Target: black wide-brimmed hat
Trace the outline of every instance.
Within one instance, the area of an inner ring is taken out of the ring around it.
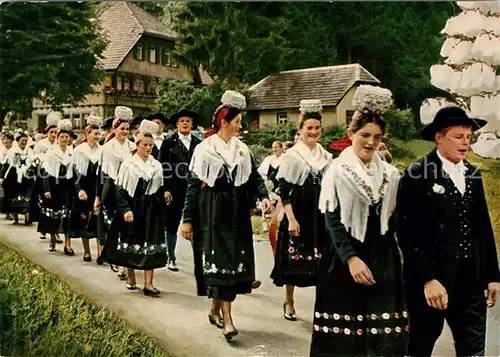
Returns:
[[[147,118],[140,116],[136,117],[132,120],[132,121],[130,125],[131,128],[135,127],[136,125],[140,125],[141,122]]]
[[[104,123],[101,127],[101,129],[105,130],[108,129],[112,128],[112,124],[114,119],[114,117],[110,117],[106,119]]]
[[[432,122],[424,127],[421,132],[422,138],[427,141],[435,141],[435,134],[444,129],[453,126],[471,126],[473,131],[475,131],[483,127],[487,124],[487,120],[475,118],[470,118],[464,110],[459,107],[451,106],[440,109],[436,114]]]
[[[150,115],[145,118],[146,119],[150,121],[153,121],[154,119],[158,119],[162,121],[163,124],[167,125],[169,121],[168,117],[161,113],[155,113]]]
[[[193,123],[193,128],[195,128],[198,126],[199,118],[199,114],[194,111],[187,109],[182,109],[170,117],[170,123],[174,125],[175,125],[180,118],[183,117],[188,117],[192,119]]]

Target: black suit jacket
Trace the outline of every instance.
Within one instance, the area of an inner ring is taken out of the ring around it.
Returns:
[[[162,163],[164,174],[164,184],[165,190],[171,193],[173,198],[173,202],[168,208],[166,212],[166,222],[167,230],[172,233],[176,233],[181,218],[187,187],[187,182],[189,171],[189,166],[195,147],[202,141],[193,135],[191,135],[191,143],[188,151],[180,139],[177,131],[168,138],[164,140],[161,146],[158,159]]]
[[[449,292],[456,280],[461,278],[456,275],[459,260],[460,228],[460,222],[459,213],[454,205],[449,192],[436,192],[435,185],[446,187],[451,183],[450,179],[443,170],[442,163],[435,150],[422,159],[412,164],[404,173],[399,185],[396,215],[396,225],[397,235],[404,257],[404,276],[406,283],[413,287],[422,288],[424,283],[435,278],[442,283]],[[471,181],[472,200],[470,212],[471,236],[474,242],[475,276],[476,283],[486,287],[488,283],[500,281],[500,275],[494,237],[486,201],[481,175],[478,169],[469,163],[464,162],[467,168],[466,179]]]

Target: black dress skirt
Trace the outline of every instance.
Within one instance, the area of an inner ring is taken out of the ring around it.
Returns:
[[[183,217],[183,222],[193,222],[193,248],[198,295],[230,302],[234,301],[237,295],[251,293],[252,289],[252,283],[255,279],[255,269],[253,239],[250,211],[252,204],[253,197],[257,196],[261,200],[268,197],[264,183],[253,162],[252,172],[248,181],[239,187],[234,187],[233,178],[226,169],[224,175],[216,180],[213,187],[206,185],[191,173],[189,178]]]
[[[130,197],[127,191],[120,186],[116,187],[117,208],[106,241],[108,263],[139,270],[150,270],[165,267],[167,263],[166,245],[164,234],[164,228],[163,213],[165,205],[164,200],[164,190],[162,189],[152,195],[145,195],[149,182],[139,178],[134,197]],[[131,210],[133,214],[133,223],[124,222],[124,214]]]
[[[51,176],[42,169],[41,173],[43,178],[42,184],[43,190],[43,196],[41,206],[41,214],[38,225],[37,231],[41,233],[56,234],[67,234],[68,230],[69,214],[69,209],[74,198],[74,183],[73,179],[67,179],[66,176],[68,166],[61,165],[59,171],[58,178]],[[51,198],[47,200],[44,195],[45,192],[50,192]]]
[[[286,213],[280,224],[278,234],[274,268],[271,275],[274,284],[278,286],[289,285],[301,287],[315,286],[317,282],[317,274],[323,255],[326,233],[325,229],[324,216],[318,208],[319,196],[321,189],[321,176],[309,174],[303,186],[293,185],[281,178],[279,185],[280,196],[284,205],[291,204],[296,219],[300,227],[300,237],[292,237],[288,231],[289,222]]]
[[[3,187],[4,191],[4,199],[2,205],[1,212],[6,213],[25,214],[29,212],[30,208],[31,198],[35,181],[33,170],[28,170],[22,178],[22,182],[18,182],[17,173],[17,169],[15,166],[6,164],[3,168],[2,176],[4,179]]]
[[[317,285],[311,348],[310,356],[405,356],[408,331],[408,316],[405,306],[402,283],[401,260],[393,230],[382,236],[380,232],[380,218],[375,208],[371,206],[365,239],[363,243],[349,236],[341,222],[338,211],[326,213],[326,222],[334,248],[330,255],[331,261],[326,278]],[[353,279],[346,261],[353,256],[358,256],[370,269],[376,282],[374,286],[366,286],[356,283]]]
[[[97,194],[99,177],[98,179],[98,174],[99,162],[95,163],[89,162],[86,175],[78,175],[75,179],[75,199],[73,202],[70,214],[68,236],[70,238],[97,238],[97,226],[98,216],[94,212],[94,202]],[[78,194],[81,189],[87,193],[87,200],[83,201],[78,198]]]

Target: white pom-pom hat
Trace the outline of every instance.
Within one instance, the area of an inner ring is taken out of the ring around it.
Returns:
[[[382,114],[390,110],[393,104],[392,96],[392,92],[385,88],[375,86],[367,85],[360,85],[356,90],[353,99],[353,105],[355,109],[361,112],[366,113]]]
[[[46,123],[47,127],[52,126],[57,126],[58,122],[62,119],[62,115],[60,112],[54,111],[48,114],[46,118]]]
[[[323,109],[321,101],[317,99],[303,99],[305,100],[301,100],[300,105],[299,111],[303,114],[312,113],[321,113]]]
[[[57,127],[59,131],[66,131],[70,132],[72,129],[72,124],[70,120],[68,119],[62,119],[64,120],[60,120],[57,124]]]
[[[223,105],[225,105],[233,107],[241,110],[245,110],[246,106],[246,100],[244,96],[242,94],[232,90],[226,90],[221,99],[222,106]]]
[[[103,124],[103,119],[100,117],[92,114],[87,117],[87,121],[86,121],[88,126],[96,126],[100,128]]]
[[[142,139],[148,134],[154,136],[157,132],[158,128],[158,124],[152,121],[148,120],[143,120],[140,124],[140,125],[137,136],[136,137],[136,141],[137,143]]]
[[[131,122],[133,118],[133,112],[131,108],[124,106],[117,106],[115,109],[115,118],[129,122]]]

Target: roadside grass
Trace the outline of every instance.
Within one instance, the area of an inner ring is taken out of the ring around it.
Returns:
[[[171,355],[151,339],[143,334],[130,328],[125,321],[71,291],[68,286],[63,283],[56,277],[39,266],[33,264],[12,249],[0,243],[0,356],[131,356],[166,357]]]

